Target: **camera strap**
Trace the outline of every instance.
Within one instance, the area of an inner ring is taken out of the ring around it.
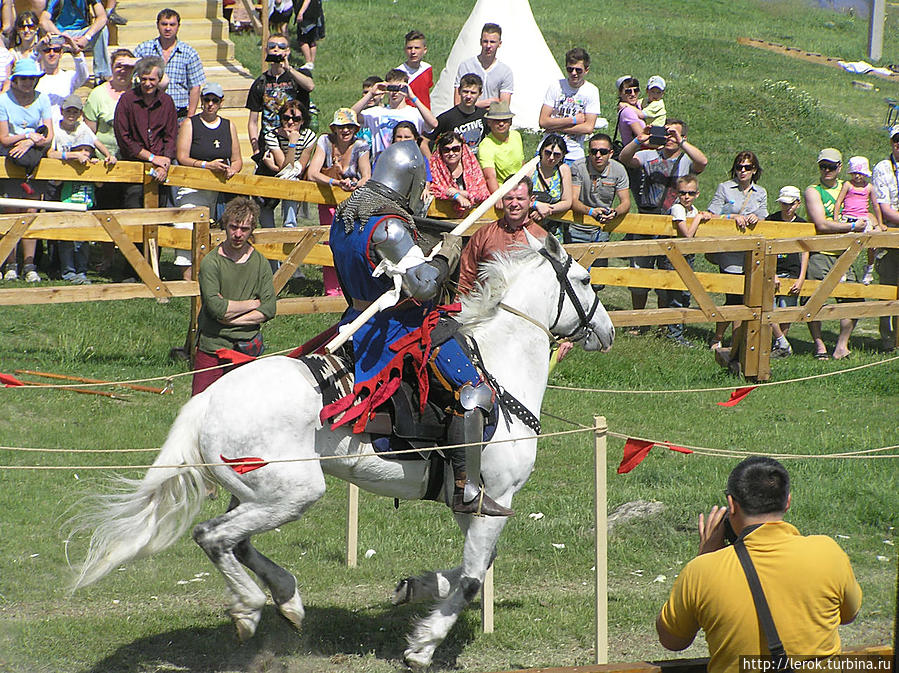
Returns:
[[[774,623],[772,615],[756,570],[744,542],[744,538],[763,524],[757,524],[744,528],[733,544],[734,549],[741,564],[752,594],[758,619],[764,632],[770,654],[775,667],[774,671],[792,671],[788,658]]]

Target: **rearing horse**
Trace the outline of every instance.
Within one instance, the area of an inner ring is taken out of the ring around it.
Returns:
[[[267,596],[242,566],[252,569],[269,591],[280,612],[298,628],[305,613],[295,577],[252,547],[251,537],[300,518],[325,492],[324,473],[349,481],[368,491],[393,498],[418,499],[424,496],[429,472],[428,461],[398,461],[375,456],[367,435],[323,427],[318,419],[323,400],[304,361],[275,356],[254,361],[228,374],[183,406],[156,461],[143,480],[127,480],[127,490],[95,496],[92,506],[75,520],[76,528],[94,531],[74,589],[94,583],[122,563],[163,550],[184,534],[201,510],[207,480],[218,483],[233,495],[228,512],[195,526],[192,535],[223,575],[230,599],[230,613],[241,640],[253,636]],[[551,235],[544,240],[485,264],[476,290],[462,301],[462,331],[477,343],[484,366],[500,386],[538,418],[547,381],[550,333],[579,342],[586,351],[607,350],[614,340],[614,327],[591,287],[589,273],[569,256]],[[456,514],[465,539],[461,564],[452,570],[430,572],[401,581],[395,590],[394,603],[431,599],[438,601],[434,609],[416,624],[403,657],[412,667],[426,667],[464,608],[478,592],[507,519]],[[488,491],[505,507],[528,480],[536,460],[537,434],[517,416],[500,412],[496,432],[482,452],[481,474]],[[282,461],[241,473],[222,457]]]

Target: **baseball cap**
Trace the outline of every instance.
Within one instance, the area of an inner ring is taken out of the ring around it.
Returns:
[[[620,89],[622,83],[627,80],[632,78],[632,76],[630,75],[624,75],[616,79],[616,89]]]
[[[817,162],[827,161],[837,163],[842,163],[842,156],[840,151],[834,148],[825,148],[820,151],[817,160]]]
[[[854,156],[849,159],[849,174],[858,173],[870,178],[872,174],[870,168],[869,163],[867,158],[863,156]]]
[[[899,124],[889,127],[888,132],[888,137],[891,139],[898,135],[899,135]]]
[[[666,82],[661,76],[655,75],[650,77],[647,83],[647,89],[652,88],[658,88],[663,91],[666,89]]]
[[[65,98],[62,102],[60,109],[63,110],[71,108],[76,108],[79,110],[83,110],[83,103],[80,97],[76,94],[72,93]]]
[[[219,83],[213,82],[206,82],[202,89],[201,96],[213,95],[221,99],[225,98],[224,97],[224,92],[222,87]]]
[[[781,188],[777,200],[782,203],[793,203],[800,200],[800,189],[794,186],[789,185]]]

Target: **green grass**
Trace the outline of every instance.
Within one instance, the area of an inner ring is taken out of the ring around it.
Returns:
[[[238,647],[225,611],[222,579],[188,536],[162,554],[130,565],[74,597],[66,594],[66,552],[60,531],[69,506],[104,480],[104,473],[80,469],[45,472],[0,470],[0,670],[18,672],[273,671],[396,671],[411,620],[422,608],[391,608],[387,599],[395,581],[409,574],[457,564],[461,538],[445,508],[432,503],[405,503],[396,511],[391,501],[362,494],[359,549],[378,552],[354,570],[343,567],[345,485],[329,481],[329,492],[304,520],[258,537],[258,547],[297,574],[308,610],[303,632],[298,637],[267,607],[256,639]],[[589,79],[599,85],[607,117],[615,78],[622,73],[661,74],[669,81],[668,109],[691,122],[690,137],[712,160],[702,179],[703,201],[726,176],[735,151],[747,146],[760,154],[769,195],[787,182],[802,186],[814,180],[814,154],[826,144],[879,159],[888,149],[880,131],[887,83],[736,45],[737,36],[759,37],[856,61],[864,57],[866,25],[858,19],[779,2],[744,2],[640,3],[632,1],[581,3],[576,18],[560,0],[533,0],[533,11],[555,56],[582,44],[594,55]],[[496,569],[496,634],[480,635],[476,600],[437,652],[436,669],[475,671],[584,664],[592,662],[592,438],[587,434],[543,439],[534,475],[515,501],[516,515],[501,540]],[[727,392],[651,396],[547,392],[544,411],[590,425],[592,414],[606,415],[611,431],[698,446],[813,455],[896,444],[899,368],[893,363],[842,376],[756,390],[735,409],[717,407]],[[667,657],[654,638],[653,619],[681,566],[695,554],[697,513],[721,502],[725,479],[736,460],[680,455],[658,448],[626,477],[614,474],[623,442],[609,442],[609,509],[636,499],[658,500],[667,506],[661,516],[616,527],[609,544],[611,661]],[[168,349],[183,342],[189,302],[179,298],[163,306],[150,300],[0,308],[0,370],[37,369],[112,380],[172,375],[187,369],[167,360]],[[839,536],[866,594],[857,623],[842,629],[843,642],[854,645],[890,643],[896,564],[892,526],[897,526],[897,473],[891,460],[804,460],[788,462],[794,485],[794,505],[788,518],[804,532]],[[124,391],[125,402],[58,391],[0,389],[0,446],[115,449],[159,446],[190,389],[187,378],[177,378],[171,397]],[[402,35],[413,25],[429,35],[429,60],[438,72],[472,3],[333,1],[326,4],[329,37],[320,46],[314,98],[326,120],[336,107],[355,102],[364,76],[383,73],[401,60]],[[659,336],[621,337],[607,356],[576,351],[556,369],[550,383],[607,389],[687,389],[737,385],[704,350],[675,349]],[[2,465],[134,465],[148,463],[152,454],[38,454],[3,451]],[[270,351],[292,347],[329,325],[334,316],[282,316],[265,326]],[[807,329],[798,324],[790,334],[799,356],[772,363],[774,380],[792,379],[847,367],[813,361]],[[854,365],[878,362],[876,320],[865,319],[853,336]],[[258,73],[258,38],[238,36],[238,54]],[[609,288],[601,295],[609,308],[630,308],[625,288]],[[227,504],[220,498],[205,505],[203,517],[219,515]],[[888,41],[883,63],[899,62],[899,46]],[[689,326],[689,337],[703,342],[711,326]],[[879,93],[854,89],[852,78],[875,82]],[[545,417],[547,433],[571,427]],[[825,323],[825,341],[834,343],[836,323]],[[68,556],[77,559],[84,541],[74,541]],[[889,16],[886,35],[896,34],[896,17]],[[697,643],[684,656],[703,654]],[[321,291],[315,279],[303,291]]]

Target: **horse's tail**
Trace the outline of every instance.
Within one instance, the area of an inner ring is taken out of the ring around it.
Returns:
[[[200,511],[206,491],[206,479],[211,473],[205,468],[175,466],[203,463],[199,447],[199,431],[201,419],[208,406],[208,396],[202,394],[191,399],[180,411],[156,460],[152,467],[141,481],[118,476],[113,492],[91,496],[83,501],[84,510],[69,521],[72,531],[69,536],[81,530],[93,530],[85,558],[72,585],[73,591],[94,583],[122,564],[164,550],[182,536]]]

